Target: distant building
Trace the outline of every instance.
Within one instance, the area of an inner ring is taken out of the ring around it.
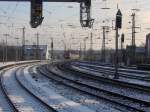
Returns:
[[[147,57],[150,57],[150,32],[147,36],[146,34],[146,53]]]
[[[27,60],[32,60],[37,59],[37,55],[39,52],[39,59],[44,60],[48,58],[48,46],[46,45],[39,45],[38,49],[39,47],[39,51],[37,48],[37,45],[25,45],[24,50],[24,58]]]

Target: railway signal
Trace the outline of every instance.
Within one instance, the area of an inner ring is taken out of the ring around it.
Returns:
[[[119,8],[116,15],[116,43],[114,44],[116,44],[115,48],[116,46],[115,57],[115,72],[114,76],[115,74],[114,79],[118,79],[119,78],[118,69],[118,38],[119,34],[118,33],[118,29],[122,28],[122,14]]]
[[[80,22],[82,27],[87,27],[91,28],[93,25],[94,19],[91,18],[91,0],[83,0],[80,4]]]
[[[44,18],[43,15],[43,2],[76,2],[80,3],[80,22],[82,27],[85,27],[92,28],[93,25],[94,19],[91,18],[91,0],[22,0],[25,1],[30,1],[31,3],[31,17],[30,24],[32,28],[36,28],[40,25],[41,25]],[[0,0],[1,1],[21,1],[19,0]],[[71,8],[73,7],[68,7]]]
[[[31,19],[30,23],[32,28],[35,28],[39,26],[42,22],[44,18],[43,15],[43,0],[31,0]]]
[[[122,14],[120,10],[121,9],[119,9],[116,15],[116,28],[122,28]]]

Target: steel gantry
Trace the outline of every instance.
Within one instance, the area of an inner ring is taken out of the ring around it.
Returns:
[[[80,3],[80,22],[82,27],[87,27],[91,28],[93,24],[93,20],[94,21],[91,17],[91,0],[0,0],[1,1],[14,2],[12,1],[19,2],[17,1],[22,2],[30,2],[31,4],[31,17],[30,24],[32,28],[35,28],[39,26],[39,24],[40,26],[44,18],[43,15],[43,2],[75,2]]]

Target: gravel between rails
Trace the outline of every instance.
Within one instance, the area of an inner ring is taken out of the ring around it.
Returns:
[[[111,89],[112,92],[115,92],[126,95],[127,96],[128,96],[138,99],[149,102],[150,100],[150,93],[142,91],[136,90],[135,88],[135,90],[130,88],[120,87],[119,85],[114,87]],[[97,87],[100,86],[108,90],[110,90],[110,86],[111,88],[112,86],[110,84],[106,83],[102,82],[104,83],[100,83],[100,81],[96,80],[94,81],[96,82],[91,81],[93,82],[90,81],[91,79],[92,80],[91,78],[90,80],[89,79],[90,78],[83,78],[87,80],[87,82],[89,80],[89,82],[89,83],[95,83],[93,84],[97,86]]]
[[[78,68],[84,69],[90,71],[92,71],[96,72],[101,73],[106,76],[109,77],[114,76],[114,70],[106,68],[107,67],[98,66],[100,67],[95,66],[91,66],[87,65],[89,66],[85,65],[73,65],[76,67],[80,67]],[[150,82],[150,77],[143,74],[132,73],[125,71],[127,72],[122,72],[124,71],[120,72],[119,73],[120,77],[123,78],[121,77],[128,79],[134,79],[138,81],[140,81],[143,82],[141,81],[148,83]]]
[[[20,112],[49,112],[50,109],[44,105],[40,102],[23,88],[22,87],[17,81],[15,77],[16,72],[18,72],[17,68],[13,68],[13,69],[6,71],[5,74],[2,75],[2,83],[8,96],[12,102],[18,110]]]
[[[36,85],[41,84],[48,89],[53,90],[57,93],[60,94],[68,99],[69,99],[75,102],[80,103],[80,104],[88,107],[96,112],[131,112],[133,111],[128,111],[121,107],[116,107],[116,105],[111,104],[104,100],[96,98],[96,97],[86,94],[83,92],[77,90],[71,87],[64,85],[63,84],[52,79],[50,79],[38,73],[37,73],[35,66],[32,70],[30,67],[30,73],[32,72],[34,73],[30,74],[34,81],[35,80],[37,83],[38,84]]]
[[[120,97],[119,99],[113,96],[108,94],[108,96],[106,92],[105,92],[97,90],[98,89],[94,87],[94,88],[85,84],[82,84],[80,81],[76,80],[77,81],[69,79],[68,80],[69,75],[67,78],[61,76],[58,72],[59,70],[54,70],[53,72],[47,71],[49,72],[43,71],[41,69],[38,71],[42,71],[40,72],[49,78],[53,78],[52,79],[57,81],[63,84],[78,90],[83,92],[89,95],[97,97],[98,99],[102,99],[109,102],[109,103],[114,104],[117,106],[115,107],[122,106],[124,108],[126,108],[126,111],[129,110],[127,111],[131,110],[135,112],[145,112],[138,108],[134,108],[137,106],[139,107],[139,105],[133,103],[135,102],[132,101],[132,104],[135,104],[130,106],[131,102],[129,103],[127,99],[125,99],[125,100],[123,103],[122,100],[124,99],[123,97],[121,101],[121,99]],[[127,103],[125,104],[124,104],[125,102]],[[57,71],[57,73],[55,72]],[[127,100],[127,102],[126,101]]]
[[[120,83],[121,82],[122,82],[124,86],[126,83],[129,87],[130,84],[130,87],[136,88],[135,87],[144,91],[146,91],[150,92],[150,83],[147,81],[143,81],[131,78],[133,79],[130,78],[122,77],[121,77],[120,78],[116,80],[116,81]],[[100,78],[107,78],[107,81],[109,79],[110,80],[114,80],[113,77],[114,79],[114,75],[110,75],[96,72],[95,71],[82,69],[79,67],[75,66],[72,66],[68,68],[74,71],[84,72],[84,74],[87,74],[88,72],[88,75],[96,76]]]
[[[26,68],[25,70],[24,68],[24,72],[21,76],[21,74],[17,74],[17,78],[19,82],[21,82],[22,85],[31,92],[37,97],[43,101],[45,103],[58,112],[95,112],[90,109],[77,103],[76,103],[61,96],[52,90],[50,89],[45,88],[42,84],[37,83],[37,79],[35,80],[34,81],[30,75],[31,74],[28,70],[28,68]]]
[[[82,76],[75,74],[77,75],[73,74],[75,75],[72,74],[72,77],[77,78],[78,76],[79,80],[81,78],[87,79],[85,80],[90,81],[88,82],[97,86],[97,87],[101,87],[103,88],[111,91],[114,92],[124,95],[128,96],[141,100],[148,102],[150,102],[150,93],[146,91],[142,91],[135,88],[134,90],[134,88],[130,88],[130,86],[128,87],[124,87],[118,84],[119,85],[113,85],[113,87],[111,83],[108,83],[104,81],[104,83],[102,80],[96,79],[92,79],[91,77],[91,80],[88,76],[87,78],[86,75]]]
[[[134,107],[141,109],[139,110],[149,111],[149,105],[148,108],[145,104],[144,106],[142,102],[142,105],[138,103],[137,104],[134,100],[134,102],[127,99],[124,99],[125,100],[123,101],[122,101],[123,99],[122,100],[120,98],[118,99],[119,98],[116,99],[116,98],[113,100],[118,100],[120,99],[120,103],[121,102],[123,102],[125,103],[126,101],[126,105],[130,105]],[[87,81],[89,83],[90,82],[92,81],[87,80],[85,80],[85,77],[81,79],[80,77],[75,77],[77,76],[77,74],[73,74],[76,76],[74,77],[72,77],[72,74],[68,74],[67,77],[67,79],[70,78],[68,79],[73,78],[70,80],[74,80],[75,81],[76,79],[76,82],[81,82],[79,83],[87,84]],[[65,78],[67,76],[63,76],[64,74],[66,75],[66,73],[63,74],[61,70],[60,72],[59,70],[55,68],[56,69],[52,71],[57,71],[58,74],[62,76],[60,77],[63,77],[64,79],[65,80]],[[92,83],[90,83],[90,86],[92,85],[93,86],[93,82],[96,82],[94,81],[93,80]],[[102,92],[98,92],[98,96],[100,93]],[[111,90],[113,89],[111,88],[110,88]],[[64,81],[65,82],[66,82],[68,81]],[[100,84],[99,86],[101,86]],[[111,97],[110,95],[109,97]],[[91,91],[92,93],[92,90]]]
[[[150,76],[150,72],[148,71],[143,71],[135,69],[121,68],[119,68],[119,72],[123,72],[128,73],[131,75],[139,76],[140,78],[140,76],[143,77],[149,77]],[[90,63],[89,64],[85,63],[81,63],[73,62],[69,64],[73,65],[82,66],[87,66],[92,67],[101,68],[109,70],[114,70],[114,68],[112,65],[111,67],[106,65],[98,65]]]

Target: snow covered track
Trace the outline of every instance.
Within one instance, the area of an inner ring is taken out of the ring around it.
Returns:
[[[80,105],[90,108],[92,111],[97,112],[123,112],[118,108],[112,106],[114,105],[109,105],[108,102],[105,102],[101,100],[102,101],[97,100],[97,98],[92,97],[84,93],[85,92],[77,91],[77,90],[72,88],[72,87],[67,86],[60,83],[57,83],[59,82],[52,79],[48,78],[41,74],[37,72],[37,69],[36,71],[34,67],[33,71],[32,69],[29,70],[31,74],[30,75],[32,76],[29,76],[34,78],[29,78],[36,81],[36,85],[41,85],[43,89],[45,87],[49,94],[52,90],[54,91],[58,94],[59,94],[65,98],[67,98],[67,99],[72,101],[78,103],[78,105]],[[73,112],[77,112],[79,111],[75,111]],[[71,112],[73,111],[72,109]],[[83,111],[85,112],[85,110]],[[69,102],[70,104],[70,101]]]
[[[127,69],[119,68],[119,73],[120,77],[130,78],[135,79],[137,79],[145,81],[150,81],[150,72],[148,71],[135,70],[131,69]],[[80,62],[81,63],[77,62],[72,62],[71,65],[74,66],[75,66],[89,70],[90,70],[101,73],[106,74],[109,76],[110,75],[114,75],[114,69],[115,68],[104,65],[99,65],[86,63]]]
[[[84,111],[89,112],[95,112],[91,110],[86,107],[83,106],[79,104],[69,100],[61,96],[52,90],[49,90],[44,87],[41,85],[37,84],[37,79],[35,82],[30,75],[31,74],[32,76],[32,73],[29,68],[29,71],[28,68],[26,70],[25,68],[24,75],[20,74],[20,73],[16,75],[17,80],[23,85],[21,86],[23,86],[35,96],[47,105],[51,107],[54,110],[58,112],[86,112]]]
[[[140,89],[128,86],[125,86],[113,83],[109,81],[104,80],[100,77],[85,73],[79,70],[74,70],[73,68],[69,68],[69,66],[61,66],[63,65],[58,63],[54,63],[49,65],[24,64],[20,66],[10,67],[3,72],[0,77],[1,78],[0,87],[2,88],[0,92],[0,112],[13,112],[11,111],[20,112],[150,112],[150,93],[144,89]]]
[[[81,91],[83,91],[94,96],[96,96],[100,98],[101,100],[102,98],[107,100],[113,103],[116,103],[118,105],[126,107],[126,108],[134,110],[134,112],[138,111],[141,112],[149,112],[150,107],[148,106],[149,104],[149,102],[144,101],[140,100],[130,97],[115,93],[116,92],[106,91],[105,89],[99,88],[95,86],[91,82],[91,86],[89,82],[90,81],[84,81],[86,82],[82,81],[86,79],[85,77],[81,79],[81,77],[77,77],[77,72],[74,78],[72,75],[74,73],[67,75],[65,74],[69,74],[65,71],[65,73],[61,70],[57,69],[57,67],[53,67],[55,68],[49,68],[51,69],[46,71],[48,71],[52,73],[54,75],[48,75],[48,72],[45,71],[47,70],[42,70],[40,69],[41,72],[48,77],[53,79],[59,82],[72,87],[77,89]],[[64,74],[66,75],[63,75]]]
[[[78,74],[85,75],[90,78],[101,81],[113,84],[114,85],[118,85],[123,86],[129,88],[137,89],[141,91],[143,91],[150,92],[150,85],[149,81],[140,80],[131,78],[128,78],[120,77],[120,79],[116,80],[114,80],[112,74],[109,78],[108,74],[109,75],[109,72],[107,72],[107,74],[99,73],[101,72],[96,72],[92,70],[80,68],[81,67],[67,65],[67,66],[71,66],[70,67],[66,67],[66,65],[64,67],[70,71],[73,72],[77,72]]]
[[[12,110],[15,111],[17,111],[15,107],[14,108],[14,104],[13,106],[11,102],[9,99],[5,94],[6,94],[5,91],[5,90],[1,84],[2,80],[0,78],[0,112],[12,112]],[[3,73],[4,72],[1,72],[1,76]]]
[[[5,94],[9,99],[9,100],[13,106],[16,112],[43,112],[41,111],[45,112],[49,112],[50,108],[45,105],[37,99],[31,94],[22,87],[17,81],[15,76],[16,72],[19,72],[20,70],[21,69],[17,70],[17,68],[12,68],[14,69],[11,69],[7,71],[3,74],[1,76],[1,81],[2,79],[1,84],[2,85],[4,92],[5,90]]]
[[[0,71],[1,69],[0,74],[0,112],[10,112],[15,111],[13,112],[17,111],[15,107],[11,102],[9,98],[6,94],[7,94],[5,90],[3,85],[2,84],[2,80],[1,75],[3,74],[12,67],[17,65],[28,64],[26,63],[31,63],[40,62],[37,60],[32,60],[30,61],[26,61],[14,62],[10,62],[3,64],[2,62],[0,65]]]
[[[32,112],[54,112],[49,110],[51,110],[51,108],[46,105],[38,99],[31,93],[30,93],[21,85],[19,83],[16,79],[16,73],[21,73],[22,69],[21,67],[13,67],[6,70],[1,75],[1,80],[0,84],[2,89],[1,88],[3,95],[3,103],[6,103],[3,105],[0,105],[0,112]],[[7,103],[4,102],[4,100],[6,100],[7,97]],[[5,109],[6,107],[7,109],[7,110]],[[7,107],[5,106],[8,105]],[[0,103],[1,104],[1,100]]]

